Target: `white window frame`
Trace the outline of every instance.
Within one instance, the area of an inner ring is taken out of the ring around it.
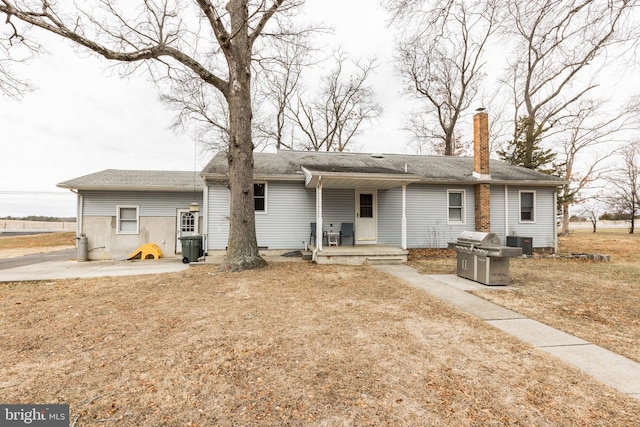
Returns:
[[[446,213],[447,217],[447,224],[462,224],[462,225],[466,224],[466,190],[462,189],[447,189],[447,209]],[[461,200],[461,207],[456,206],[452,207],[450,205],[450,193],[459,193],[462,195]],[[452,208],[461,209],[461,216],[460,220],[452,220],[450,216],[450,209]]]
[[[131,205],[117,205],[116,208],[116,234],[128,234],[130,235],[139,234],[139,206]],[[122,231],[121,227],[122,221],[134,221],[129,219],[121,219],[121,209],[135,209],[136,214],[135,225],[136,223],[135,231]]]
[[[264,185],[264,210],[254,210],[256,214],[267,214],[268,206],[268,183],[265,181],[256,181],[255,183],[254,181],[254,186],[259,184]],[[254,208],[255,206],[255,189],[254,187]]]
[[[519,208],[518,213],[519,219],[519,223],[536,223],[536,213],[537,209],[536,204],[537,195],[535,190],[519,190]],[[525,193],[532,194],[533,198],[532,219],[528,219],[526,220],[522,219],[522,195]]]

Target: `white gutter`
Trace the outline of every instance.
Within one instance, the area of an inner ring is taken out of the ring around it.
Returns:
[[[84,197],[77,190],[71,189],[69,190],[77,195],[77,207],[76,212],[77,216],[76,227],[76,236],[80,238],[83,234],[83,225]]]
[[[553,193],[553,220],[552,224],[553,228],[554,244],[554,253],[558,253],[558,243],[557,220],[557,195],[558,191],[557,186]]]
[[[506,246],[506,241],[507,237],[509,234],[509,208],[508,185],[505,185],[504,188],[505,213],[505,243],[504,243]]]
[[[206,184],[203,188],[203,223],[202,228],[203,240],[203,251],[206,253],[208,250],[208,198],[209,200],[208,193],[208,187]]]

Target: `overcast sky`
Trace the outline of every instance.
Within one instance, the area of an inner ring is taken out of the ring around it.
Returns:
[[[106,169],[199,170],[208,162],[210,155],[201,153],[200,147],[196,147],[194,132],[176,133],[169,128],[175,115],[160,102],[157,89],[142,77],[122,79],[109,67],[110,63],[86,54],[82,58],[65,42],[54,39],[47,47],[51,54],[44,54],[24,67],[15,69],[20,76],[28,78],[38,89],[18,102],[0,97],[0,217],[35,215],[60,216],[75,216],[75,194],[55,187],[60,182]],[[376,57],[379,65],[370,82],[384,111],[378,122],[356,139],[352,147],[359,152],[407,153],[408,134],[402,130],[408,102],[403,96],[392,66],[393,32],[386,25],[387,16],[375,0],[307,0],[304,11],[311,20],[324,22],[335,29],[332,43],[339,44],[353,57]],[[624,97],[632,92],[613,75],[602,79],[602,83],[610,82],[614,88],[603,86],[603,90],[613,92],[617,88]],[[497,49],[496,56],[488,61],[486,70],[494,79],[500,71],[500,61],[503,57],[502,49]],[[460,125],[461,132],[471,131],[471,110]],[[637,75],[625,76],[627,81],[638,83]]]
[[[0,217],[34,215],[61,216],[75,216],[75,196],[67,190],[56,188],[57,183],[109,168],[124,169],[186,170],[201,169],[210,158],[194,148],[194,136],[191,131],[181,134],[168,129],[175,115],[159,101],[158,92],[153,84],[141,78],[123,79],[108,69],[109,63],[87,55],[80,59],[69,44],[57,41],[47,47],[51,55],[44,54],[18,70],[21,77],[27,77],[38,89],[18,101],[0,98],[0,147]],[[335,39],[353,56],[377,56],[380,65],[372,81],[385,113],[375,128],[360,137],[357,146],[364,151],[404,152],[405,148],[401,128],[403,103],[393,78],[390,60],[393,37],[386,27],[386,15],[372,0],[307,0],[306,13],[315,19],[322,19],[335,29]]]

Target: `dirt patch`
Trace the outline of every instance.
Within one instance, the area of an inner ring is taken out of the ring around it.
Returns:
[[[80,280],[0,284],[0,385],[5,403],[70,403],[73,425],[175,426],[254,425],[639,425],[640,402],[622,395],[587,376],[396,279],[367,267],[325,266],[296,263],[274,263],[265,269],[236,273],[219,273],[214,266],[202,266],[174,274]]]

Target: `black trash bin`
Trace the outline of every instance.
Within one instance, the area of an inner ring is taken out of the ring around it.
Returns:
[[[179,239],[182,245],[182,256],[183,254],[182,262],[184,263],[197,262],[199,258],[203,256],[202,235],[194,235],[190,236],[180,237]]]

